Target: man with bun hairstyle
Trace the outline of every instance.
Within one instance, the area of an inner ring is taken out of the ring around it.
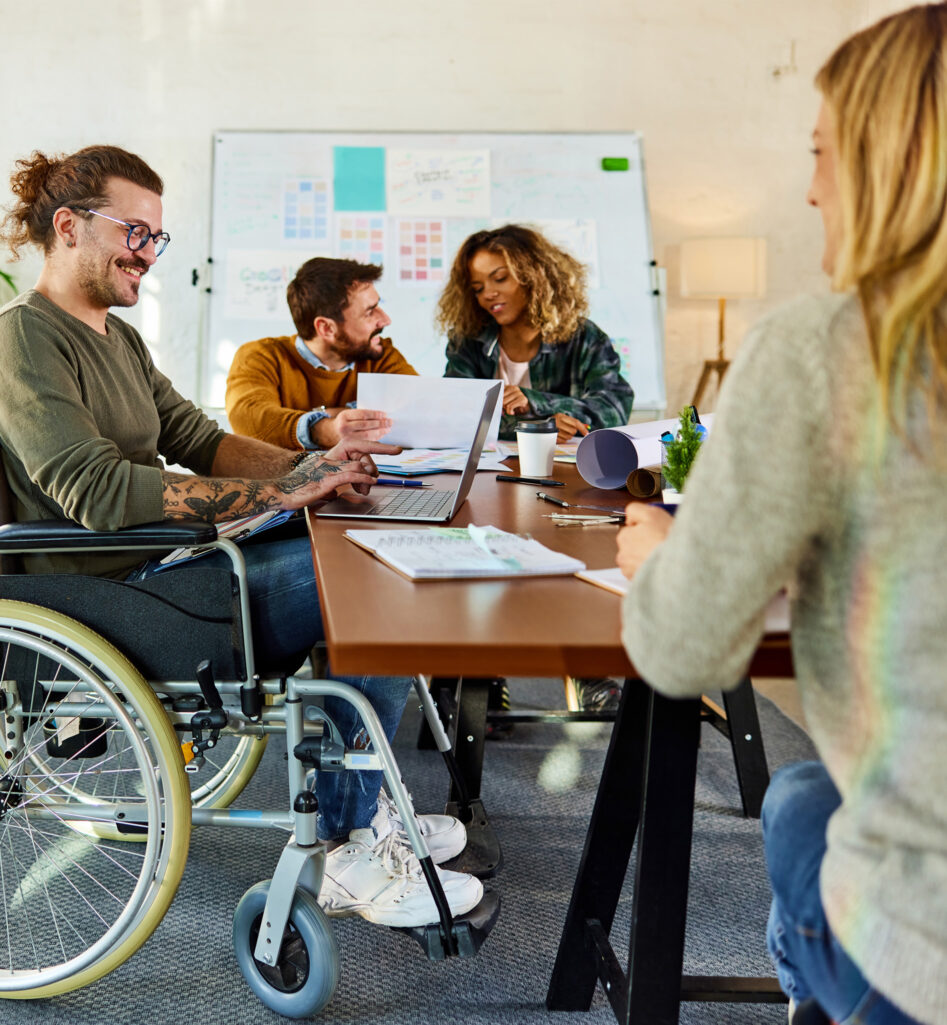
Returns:
[[[109,309],[136,305],[141,282],[171,240],[162,223],[162,180],[140,157],[113,146],[91,146],[68,156],[50,157],[38,152],[18,161],[10,183],[16,200],[0,226],[0,238],[15,254],[27,243],[43,249],[44,261],[37,284],[0,309],[0,359],[5,371],[0,398],[0,451],[19,520],[71,520],[100,531],[167,519],[200,519],[215,522],[271,510],[296,510],[332,494],[343,484],[367,493],[378,473],[369,453],[398,450],[371,440],[344,440],[323,455],[290,451],[255,439],[227,434],[178,392],[154,364],[142,337]],[[357,914],[381,924],[414,926],[438,921],[438,913],[392,804],[380,791],[381,772],[318,773],[320,834],[330,845],[320,901],[331,915]],[[281,535],[245,547],[255,646],[262,664],[302,660],[324,635],[308,537]],[[155,560],[138,566],[127,552],[99,558],[70,554],[29,558],[27,571],[83,572],[139,580],[155,570]],[[406,677],[339,677],[369,697],[389,738],[397,729],[411,681]],[[446,816],[419,817],[436,862],[455,856],[467,841],[462,824]],[[463,914],[479,902],[483,887],[469,875],[442,871],[444,889],[454,914]],[[326,707],[349,747],[365,747],[364,727],[349,703],[327,697]],[[186,467],[192,474],[167,471],[163,460]],[[188,563],[168,572],[187,573]]]

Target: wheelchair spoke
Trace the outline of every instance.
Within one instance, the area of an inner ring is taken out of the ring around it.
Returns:
[[[7,695],[7,719],[13,726],[0,749],[0,898],[3,902],[0,941],[6,948],[0,955],[0,993],[15,992],[39,996],[73,986],[68,982],[92,974],[110,951],[120,948],[130,954],[155,926],[148,911],[167,891],[166,876],[175,888],[184,860],[170,866],[167,841],[182,834],[186,852],[187,820],[162,809],[162,799],[170,789],[179,794],[177,808],[187,796],[176,738],[159,703],[131,666],[93,634],[63,617],[40,610],[31,613],[31,606],[0,600],[0,670]],[[47,634],[50,625],[65,633]]]

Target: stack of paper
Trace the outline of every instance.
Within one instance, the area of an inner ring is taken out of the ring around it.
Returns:
[[[572,574],[586,567],[581,561],[551,550],[536,541],[489,526],[480,527],[472,525],[468,528],[439,528],[396,530],[347,530],[344,536],[371,552],[383,562],[412,580],[464,578],[482,578]]]
[[[238,542],[260,531],[277,526],[289,519],[294,513],[290,510],[273,510],[218,523],[216,536]],[[219,549],[207,546],[177,548],[161,559],[159,569],[208,554]]]
[[[379,456],[375,460],[377,466],[382,472],[408,476],[437,473],[447,471],[463,471],[469,452],[469,448],[431,449],[415,448],[405,450],[399,454]],[[477,470],[510,470],[501,460],[505,457],[494,449],[485,448],[478,462]]]

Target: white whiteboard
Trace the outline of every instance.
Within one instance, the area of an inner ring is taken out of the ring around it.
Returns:
[[[215,132],[211,253],[212,283],[200,389],[202,405],[222,408],[226,377],[235,349],[248,340],[295,332],[285,299],[286,287],[302,263],[313,256],[343,256],[384,263],[384,274],[378,285],[382,306],[394,322],[386,332],[420,374],[442,376],[446,341],[433,326],[435,306],[457,249],[471,232],[513,221],[534,225],[589,267],[590,318],[612,338],[635,396],[635,409],[665,408],[662,312],[653,258],[641,138],[637,133],[548,134],[275,132]],[[603,171],[603,158],[627,158],[627,170]]]

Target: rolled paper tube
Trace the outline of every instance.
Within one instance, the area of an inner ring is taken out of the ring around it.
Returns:
[[[661,465],[663,448],[660,438],[665,431],[675,432],[679,426],[679,420],[675,418],[616,427],[591,430],[579,443],[576,453],[576,465],[579,475],[592,487],[604,489],[625,489],[628,476],[635,469]],[[704,426],[710,428],[714,414],[707,414],[702,418]]]
[[[636,498],[649,498],[659,493],[661,489],[661,474],[659,470],[648,468],[637,468],[627,475],[626,488],[631,495]]]

